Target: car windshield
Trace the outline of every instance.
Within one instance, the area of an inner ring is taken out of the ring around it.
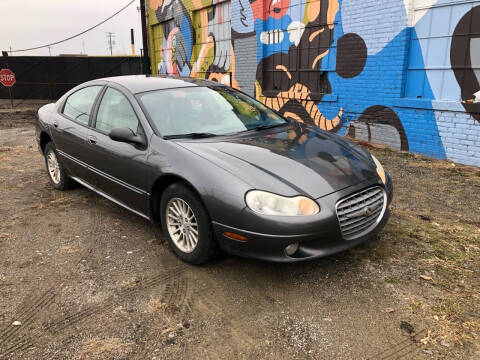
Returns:
[[[238,91],[220,86],[218,87],[191,87],[160,90],[145,93],[140,95],[140,100],[157,129],[163,137],[171,137],[184,135],[189,136],[195,135],[214,136],[241,132],[258,128],[272,127],[287,124],[286,120],[256,100]]]

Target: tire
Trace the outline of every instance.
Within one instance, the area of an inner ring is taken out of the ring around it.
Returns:
[[[165,190],[161,198],[160,205],[161,222],[164,235],[174,253],[183,261],[192,264],[198,265],[206,263],[214,259],[219,254],[219,247],[214,235],[210,218],[207,211],[198,197],[191,189],[182,183],[174,183]],[[197,242],[193,245],[195,238],[195,234]]]
[[[68,176],[64,167],[60,161],[58,154],[53,143],[49,142],[45,147],[44,154],[47,173],[50,181],[54,188],[58,190],[64,190],[72,188],[75,184],[74,180]],[[53,169],[55,161],[57,165],[56,170],[51,170]]]

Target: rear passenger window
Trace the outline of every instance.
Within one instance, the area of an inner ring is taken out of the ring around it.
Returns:
[[[62,113],[71,119],[79,122],[83,124],[88,125],[90,114],[92,110],[93,105],[98,94],[102,88],[102,86],[92,86],[83,88],[70,95],[67,99]]]
[[[98,111],[95,127],[99,130],[109,133],[113,128],[130,128],[136,135],[139,122],[135,113],[127,98],[120,92],[112,88],[108,88],[102,98]]]

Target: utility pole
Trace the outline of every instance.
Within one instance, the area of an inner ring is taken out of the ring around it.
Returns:
[[[145,0],[140,0],[141,23],[142,27],[142,31],[143,53],[143,68],[144,74],[151,74],[151,69],[150,64],[147,33],[146,15],[147,17],[146,10],[146,5]]]
[[[135,46],[134,33],[134,29],[132,29],[134,28],[130,29],[131,35],[131,46],[132,56],[135,56]]]
[[[49,56],[51,56],[51,46],[48,46]]]
[[[140,23],[141,23],[141,19],[142,17],[141,12],[141,8],[140,6],[136,6],[137,11],[139,16]]]
[[[115,44],[115,33],[111,32],[106,32],[107,41],[108,47],[110,51],[111,57],[113,54],[113,48]]]

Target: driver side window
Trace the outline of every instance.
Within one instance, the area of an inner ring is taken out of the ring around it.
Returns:
[[[96,120],[95,128],[101,131],[108,133],[115,128],[130,128],[137,135],[138,123],[139,125],[138,119],[134,111],[127,98],[120,92],[112,88],[108,88],[105,93],[100,104]]]

